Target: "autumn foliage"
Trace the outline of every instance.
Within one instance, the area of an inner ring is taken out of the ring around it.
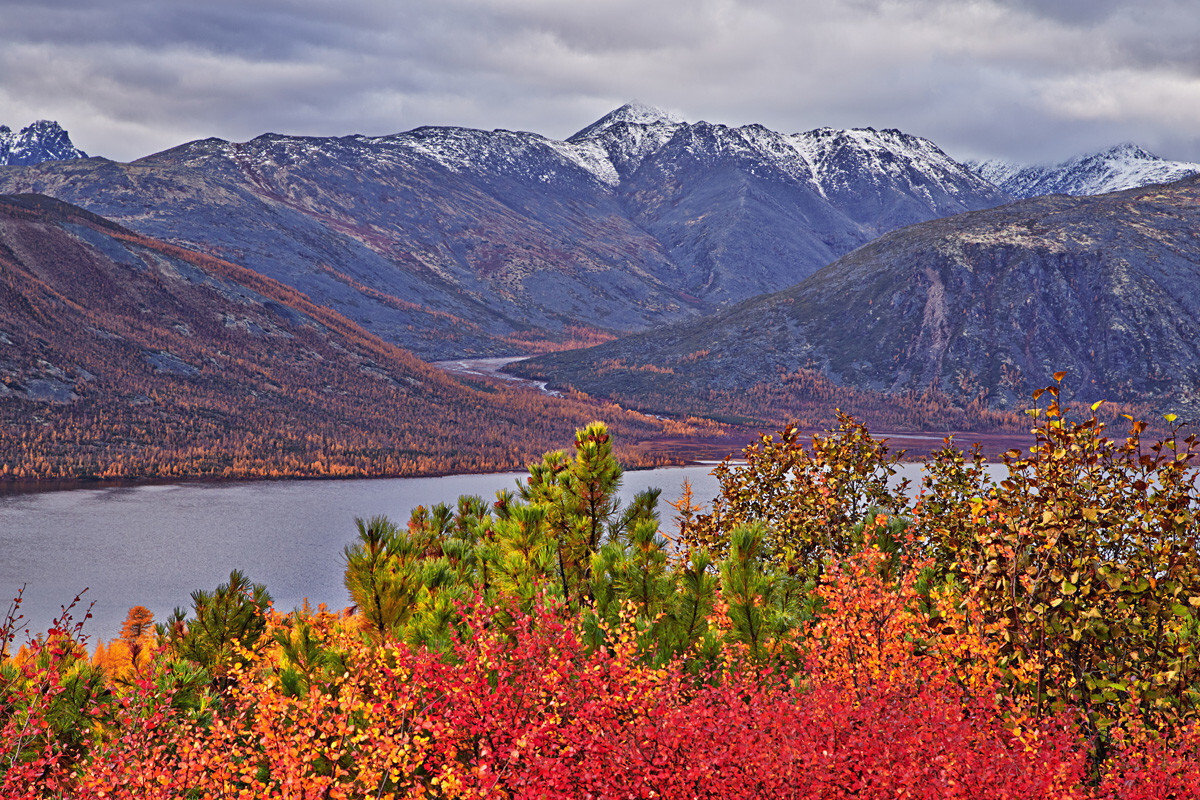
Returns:
[[[667,460],[632,444],[650,437],[701,433],[687,423],[660,420],[575,394],[557,398],[497,381],[458,379],[386,342],[292,288],[230,262],[135,234],[82,210],[41,196],[0,199],[0,390],[0,482],[137,479],[407,476],[516,469],[599,414],[608,418],[625,443],[622,458],[649,467]],[[577,328],[563,334],[571,341],[589,341],[598,334]],[[467,322],[448,320],[451,331]]]
[[[612,499],[620,475],[608,429],[597,422],[577,431],[573,450],[547,453],[517,491],[414,511],[406,526],[382,517],[358,521],[357,536],[343,554],[352,609],[274,612],[267,591],[239,573],[156,629],[152,654],[139,669],[122,671],[89,660],[80,628],[65,620],[17,655],[7,645],[0,688],[0,771],[3,797],[203,797],[1126,798],[1193,797],[1200,791],[1200,730],[1196,718],[1196,507],[1188,437],[1142,447],[1136,424],[1126,441],[1110,442],[1095,419],[1071,423],[1053,401],[1038,413],[1034,450],[1008,455],[1008,477],[995,482],[970,455],[948,447],[928,462],[924,487],[914,502],[886,480],[892,456],[851,419],[807,446],[791,433],[762,439],[744,463],[724,466],[721,495],[709,511],[679,500],[680,542],[669,543],[651,492],[622,509]],[[140,641],[146,617],[134,609],[123,638]]]

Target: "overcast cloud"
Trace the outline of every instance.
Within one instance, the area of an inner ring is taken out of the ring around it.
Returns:
[[[893,128],[928,137],[957,158],[1001,157],[1026,162],[1051,161],[1130,140],[1166,158],[1200,161],[1200,11],[1195,0],[1158,0],[1138,4],[1108,0],[338,0],[4,0],[0,41],[0,121],[16,129],[44,117],[64,124],[78,148],[124,161],[208,135],[240,142],[266,132],[315,135],[387,134],[427,124],[519,129],[563,139],[628,100],[656,105],[686,118],[735,125],[757,122],[786,133],[824,126]]]

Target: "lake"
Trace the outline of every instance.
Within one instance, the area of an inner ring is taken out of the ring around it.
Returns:
[[[23,611],[32,632],[44,632],[61,607],[86,587],[85,601],[95,603],[85,631],[91,638],[114,639],[130,607],[143,604],[161,621],[177,606],[190,610],[190,593],[197,589],[214,590],[236,567],[269,589],[278,610],[289,611],[307,600],[339,610],[350,603],[343,585],[343,548],[357,538],[353,518],[385,514],[404,525],[413,506],[455,502],[461,494],[474,494],[492,501],[497,490],[514,487],[524,472],[420,478],[352,480],[297,480],[233,483],[189,483],[0,494],[0,592],[5,604],[25,584]],[[679,498],[685,478],[692,483],[696,502],[709,503],[719,489],[710,464],[625,472],[620,494],[624,503],[646,488],[661,488],[660,515],[668,527],[674,511],[666,502]],[[921,464],[905,463],[897,476],[919,485]]]
[[[146,605],[160,622],[177,606],[190,609],[190,593],[197,589],[211,590],[227,580],[231,569],[240,569],[254,582],[266,584],[278,609],[286,611],[301,605],[305,599],[339,609],[350,603],[343,585],[343,548],[356,539],[354,518],[386,514],[402,525],[414,506],[455,502],[460,494],[475,494],[492,501],[497,490],[514,488],[520,473],[394,479],[202,483],[101,488],[0,495],[0,615],[23,583],[26,587],[22,609],[32,632],[44,632],[60,608],[86,587],[85,600],[95,604],[85,630],[91,640],[115,638],[131,605]],[[674,511],[664,502],[678,498],[685,478],[691,481],[697,497],[707,502],[718,490],[709,465],[626,472],[620,493],[625,502],[647,487],[662,488],[661,516],[668,521]]]

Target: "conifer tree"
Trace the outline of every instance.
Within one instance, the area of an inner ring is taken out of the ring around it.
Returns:
[[[120,638],[128,651],[130,659],[130,664],[135,673],[138,669],[141,657],[148,643],[154,632],[154,621],[153,614],[146,608],[139,605],[130,609],[120,631]]]
[[[221,689],[229,684],[231,668],[246,661],[242,651],[255,648],[266,627],[266,615],[272,599],[263,584],[253,584],[240,570],[232,570],[228,581],[213,591],[198,590],[192,593],[193,616],[189,618],[183,609],[177,607],[166,625],[158,630],[178,657],[196,664],[207,672],[216,688]]]
[[[394,635],[410,617],[423,585],[421,556],[436,543],[436,532],[424,507],[417,507],[407,532],[403,532],[386,516],[377,516],[367,520],[356,518],[359,542],[345,548],[345,585],[372,630],[382,637]]]

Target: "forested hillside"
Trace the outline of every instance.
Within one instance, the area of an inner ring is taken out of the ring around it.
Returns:
[[[401,475],[516,468],[598,412],[594,404],[487,384],[466,385],[276,282],[231,263],[143,237],[85,211],[42,196],[0,197],[0,382],[0,479]],[[630,441],[689,429],[610,408],[609,413]],[[635,462],[642,458],[634,447],[626,455]]]

